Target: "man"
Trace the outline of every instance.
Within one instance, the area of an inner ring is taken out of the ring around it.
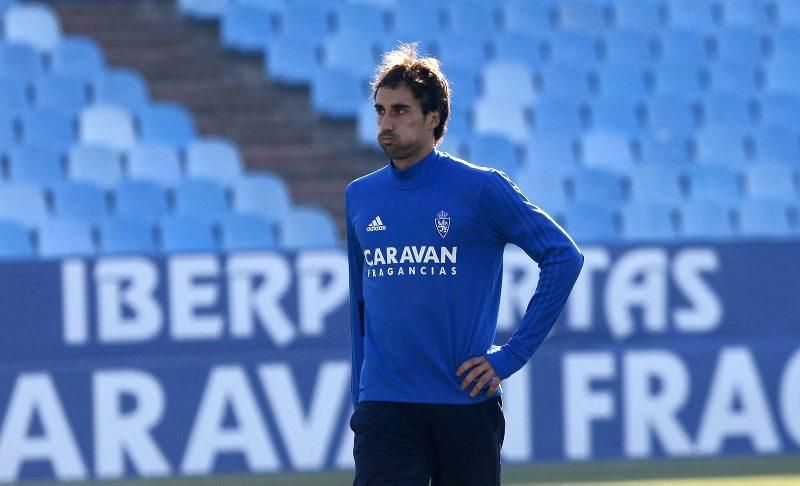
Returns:
[[[352,348],[352,374],[351,389],[354,411],[349,424],[354,432],[355,484],[418,484],[487,485],[500,483],[500,451],[505,431],[500,382],[524,366],[547,334],[563,308],[583,264],[583,256],[569,236],[542,210],[530,203],[504,173],[465,162],[435,149],[445,132],[450,106],[450,89],[436,59],[418,58],[414,45],[404,45],[385,55],[373,84],[379,143],[389,160],[386,166],[351,183],[346,190],[346,215],[350,284]],[[541,268],[539,283],[518,329],[503,347],[493,346],[499,305],[503,250],[508,242],[521,247]]]

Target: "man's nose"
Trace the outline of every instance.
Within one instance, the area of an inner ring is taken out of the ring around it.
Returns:
[[[378,122],[379,133],[382,133],[384,131],[393,129],[393,124],[391,120],[391,117],[385,115],[381,117],[380,118]]]

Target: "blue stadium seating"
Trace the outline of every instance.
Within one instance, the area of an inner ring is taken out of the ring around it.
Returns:
[[[745,182],[746,193],[752,198],[768,200],[785,201],[789,203],[800,201],[800,196],[796,187],[797,173],[796,168],[785,164],[757,164],[746,167]]]
[[[602,42],[605,62],[618,65],[624,65],[630,68],[642,69],[650,64],[654,61],[654,54],[653,43],[650,37],[645,34],[636,31],[628,30],[617,30],[606,32],[603,37]]]
[[[796,2],[783,0],[775,2],[775,6],[777,7],[779,23],[783,26],[800,26],[800,6]]]
[[[280,240],[284,248],[295,249],[333,246],[338,243],[334,224],[327,212],[317,207],[304,205],[292,207],[280,222]]]
[[[584,32],[598,33],[602,32],[606,24],[606,15],[602,4],[587,0],[565,0],[558,3],[558,16],[560,28],[567,30],[586,31]]]
[[[749,101],[745,98],[739,96],[737,90],[733,90],[726,92],[718,92],[712,93],[705,97],[702,102],[704,119],[706,126],[712,126],[719,125],[729,127],[736,127],[747,128],[751,126],[752,120]]]
[[[73,256],[89,256],[95,254],[95,247],[92,236],[91,225],[85,222],[56,219],[39,225],[37,233],[39,255],[44,258],[57,258]]]
[[[193,218],[189,216],[168,216],[159,221],[160,247],[165,252],[211,252],[215,251],[217,247],[212,228],[210,224],[204,221]]]
[[[373,74],[376,61],[373,45],[356,35],[339,33],[326,38],[323,44],[323,65],[325,69],[340,70],[345,71],[361,79],[367,79]]]
[[[691,200],[699,204],[706,203],[712,203],[725,208],[730,208],[739,203],[743,198],[739,173],[727,167],[721,166],[696,166],[689,174],[689,184],[691,195]]]
[[[699,65],[703,63],[708,57],[708,48],[705,37],[699,33],[683,29],[670,29],[663,32],[659,37],[659,46],[660,58],[662,62],[668,62]]]
[[[225,9],[232,0],[178,0],[178,7],[180,11],[198,20],[212,20],[221,17]]]
[[[599,130],[593,130],[581,136],[581,142],[583,161],[587,167],[600,168],[622,174],[628,173],[633,167],[633,157],[629,138],[622,132]]]
[[[546,99],[537,104],[533,108],[533,124],[536,132],[552,132],[577,133],[581,131],[583,127],[583,123],[581,115],[581,106],[577,103],[572,101],[555,99]]]
[[[29,232],[24,226],[8,221],[0,221],[0,259],[23,259],[32,258],[34,254],[33,248]]]
[[[15,222],[30,228],[40,225],[48,219],[48,210],[44,193],[39,187],[25,183],[7,183],[0,186],[0,219]]]
[[[95,102],[118,105],[133,110],[137,109],[149,101],[149,91],[145,81],[141,74],[131,69],[123,68],[111,68],[101,72],[92,80],[92,84]]]
[[[107,219],[100,223],[98,227],[100,253],[108,254],[154,254],[156,250],[153,225],[149,222],[134,218],[115,217]]]
[[[175,150],[167,146],[151,144],[137,144],[129,149],[126,153],[128,175],[132,178],[156,183],[166,187],[172,187],[178,184],[182,178],[182,174],[179,159]]]
[[[800,119],[800,96],[789,93],[767,93],[759,102],[761,123],[766,126],[774,125],[794,129],[797,125],[797,120]]]
[[[638,105],[627,98],[618,98],[607,96],[594,99],[589,106],[589,110],[591,121],[591,125],[594,130],[599,130],[616,131],[629,134],[636,134],[640,129],[640,125],[637,112]]]
[[[231,3],[225,9],[221,16],[220,29],[220,36],[224,47],[246,53],[255,53],[262,52],[274,34],[273,19],[269,12],[256,6],[238,3]]]
[[[387,29],[385,12],[377,6],[363,3],[337,3],[334,8],[334,16],[336,21],[337,31],[341,34],[346,34],[350,37],[357,37],[365,41],[377,42],[384,36]]]
[[[714,15],[713,2],[710,0],[667,0],[668,12],[668,23],[672,26],[680,27],[701,32],[707,32],[713,30],[718,26]]]
[[[187,146],[186,153],[186,172],[189,177],[212,179],[229,186],[239,179],[242,175],[242,158],[237,147],[227,139],[212,137],[214,138],[196,139]]]
[[[357,76],[343,70],[325,70],[316,74],[311,85],[311,105],[318,112],[330,118],[350,118],[356,115],[361,104],[367,98],[365,82]]]
[[[68,77],[54,76],[45,76],[38,77],[34,82],[35,103],[38,108],[58,110],[67,114],[74,115],[81,111],[88,102],[88,90],[86,85],[79,80]]]
[[[555,169],[568,167],[577,170],[577,166],[578,160],[576,156],[577,148],[576,140],[565,132],[546,132],[542,133],[536,132],[530,136],[527,143],[526,150],[526,165],[533,167],[540,167],[549,166]]]
[[[301,35],[305,37],[313,43],[319,43],[330,31],[330,8],[323,4],[308,2],[287,2],[286,9],[281,15],[280,20],[283,35],[288,34],[295,36]]]
[[[425,43],[432,41],[437,33],[441,30],[438,12],[431,12],[431,8],[438,8],[438,4],[433,5],[427,0],[398,0],[396,8],[392,10],[393,16],[394,26],[390,33],[392,41],[391,44],[394,45],[396,40],[409,41],[421,41]],[[422,11],[430,12],[430,15],[419,15]]]
[[[234,208],[238,211],[258,214],[273,222],[277,222],[288,212],[291,202],[286,184],[282,179],[269,173],[256,173],[250,172],[233,185],[233,196]]]
[[[137,219],[148,222],[154,223],[169,213],[169,207],[166,192],[164,188],[152,182],[132,180],[123,180],[114,188],[115,214],[120,217],[130,219]]]
[[[498,169],[513,177],[519,169],[520,165],[520,159],[519,154],[515,145],[512,141],[504,137],[496,135],[482,135],[470,139],[466,145],[468,157],[473,163]]]
[[[0,110],[0,152],[10,149],[18,144],[17,135],[18,118],[16,113],[12,111],[4,111]]]
[[[798,43],[800,43],[800,25],[779,29],[773,32],[770,38],[771,55],[770,60],[781,60],[792,59],[796,57],[796,51]]]
[[[738,219],[738,235],[745,237],[768,238],[783,238],[793,236],[793,231],[789,221],[787,204],[781,201],[769,200],[744,200],[737,209]]]
[[[60,23],[57,15],[51,7],[43,4],[29,4],[17,3],[9,7],[6,11],[3,18],[3,31],[6,39],[15,42],[19,42],[33,46],[42,51],[50,51],[57,43],[61,37]]]
[[[688,171],[678,164],[648,164],[634,168],[630,173],[630,180],[632,199],[642,202],[650,202],[674,206],[681,203],[684,198],[682,186],[682,181]]]
[[[5,76],[13,77],[17,82],[26,83],[31,81],[45,72],[43,56],[30,45],[12,42],[0,41],[0,71]]]
[[[539,74],[544,96],[550,97],[582,100],[591,96],[589,85],[589,71],[584,67],[577,67],[560,64],[551,63],[544,67]]]
[[[775,59],[766,64],[766,83],[768,88],[773,91],[779,92],[783,91],[800,96],[800,85],[798,85],[797,80],[800,75],[800,59],[793,57],[787,58]]]
[[[537,94],[535,90],[531,71],[523,64],[504,61],[486,63],[483,69],[482,76],[483,96],[492,99],[512,99],[523,106],[531,106],[537,100]]]
[[[747,157],[745,149],[745,141],[746,131],[737,127],[730,127],[719,125],[705,128],[697,133],[695,140],[697,145],[697,160],[706,162],[721,161],[726,164],[741,165],[745,163]]]
[[[688,141],[685,138],[673,136],[667,133],[661,133],[658,129],[638,138],[636,142],[638,149],[640,159],[646,163],[661,164],[688,164],[690,160],[689,147]]]
[[[103,145],[76,145],[70,149],[68,157],[67,172],[72,180],[85,181],[106,189],[114,187],[123,177],[120,154],[113,149]]]
[[[104,145],[121,150],[129,148],[136,143],[137,137],[133,115],[126,109],[118,106],[103,104],[96,104],[84,108],[80,114],[79,127],[80,141],[85,144],[97,144]]]
[[[100,187],[84,182],[66,182],[53,189],[53,213],[59,218],[95,224],[106,218],[110,214],[107,195]]]
[[[655,80],[656,92],[660,95],[673,95],[694,98],[698,98],[704,94],[705,86],[703,71],[700,67],[687,63],[682,63],[662,62],[653,69]]]
[[[676,238],[677,234],[672,221],[672,207],[661,203],[636,201],[628,204],[621,209],[622,233],[627,240],[668,240]]]
[[[24,144],[39,146],[50,146],[56,148],[68,148],[76,139],[76,127],[74,118],[61,111],[50,109],[40,109],[23,112],[21,117],[22,139]]]
[[[726,25],[747,27],[757,30],[767,27],[770,23],[769,15],[766,2],[758,0],[718,0],[721,11],[722,22]]]
[[[549,58],[550,62],[582,67],[590,66],[598,59],[599,45],[596,37],[587,33],[564,31],[557,31],[546,38],[546,45],[549,51]]]
[[[167,102],[159,102],[140,107],[136,112],[142,141],[151,143],[162,144],[178,149],[182,148],[197,136],[194,121],[191,114],[183,105]]]
[[[476,134],[497,134],[505,136],[517,143],[524,143],[528,136],[528,119],[525,108],[513,101],[507,100],[496,100],[481,98],[473,105],[473,128]]]
[[[281,83],[292,86],[308,84],[313,78],[318,69],[319,63],[318,48],[314,42],[300,34],[291,35],[284,34],[268,45],[265,66],[266,74],[271,78]]]
[[[53,187],[65,181],[65,173],[60,154],[46,147],[20,146],[15,148],[9,153],[8,164],[9,180],[44,187]]]
[[[436,36],[435,43],[437,50],[437,56],[442,63],[445,69],[454,66],[475,67],[487,59],[487,41],[483,38],[470,35],[466,33],[447,33]]]
[[[550,2],[531,2],[527,0],[508,0],[502,4],[501,8],[504,28],[511,32],[546,32],[552,29],[554,25],[555,12]]]
[[[376,114],[373,102],[370,100],[365,100],[360,107],[357,117],[357,140],[360,145],[367,147],[376,147],[377,126],[376,121]],[[448,123],[447,136],[443,143],[447,143],[449,139],[454,138],[452,127],[449,120]]]
[[[619,29],[627,29],[637,31],[648,34],[658,32],[662,27],[663,21],[661,7],[661,2],[658,0],[615,0],[612,5],[612,14],[614,26]]]
[[[565,228],[575,240],[589,243],[613,241],[618,240],[618,231],[615,222],[615,213],[609,208],[590,203],[576,203],[568,208],[565,214]]]
[[[589,168],[577,173],[573,180],[574,188],[573,200],[577,202],[582,202],[591,203],[610,208],[616,208],[624,202],[625,196],[623,191],[621,178],[616,174],[612,172],[598,168]]]
[[[798,130],[783,126],[777,125],[764,125],[752,131],[754,147],[757,159],[764,161],[781,162],[793,164],[800,167],[800,136],[798,136]]]
[[[226,251],[239,251],[273,249],[279,247],[273,229],[266,220],[257,215],[241,213],[232,213],[220,219],[219,225],[220,229],[220,247]]]
[[[51,70],[54,75],[72,79],[83,82],[88,82],[102,74],[106,65],[103,53],[99,45],[92,39],[81,36],[67,36],[62,38],[54,48],[50,56]]]
[[[709,71],[711,88],[715,90],[734,92],[743,97],[754,96],[760,88],[756,71],[751,66],[735,62],[728,62],[722,61],[710,67]]]
[[[176,214],[212,223],[228,212],[230,207],[224,187],[214,181],[206,179],[185,179],[174,189],[174,201]]]
[[[494,59],[498,61],[509,61],[522,64],[532,70],[540,68],[544,62],[538,37],[529,32],[512,32],[498,31],[491,40],[491,44],[494,55]]]
[[[18,81],[10,78],[4,78],[0,73],[0,111],[5,112],[20,110],[24,109],[28,104],[27,95],[25,86]]]
[[[646,99],[649,94],[649,90],[646,73],[635,65],[631,66],[607,63],[598,70],[598,79],[600,87],[600,91],[604,97],[624,98],[626,100],[640,102]]]
[[[446,25],[449,32],[459,33],[484,39],[495,30],[499,14],[495,9],[495,3],[491,1],[464,0],[457,3],[446,2],[443,6],[443,12],[446,19]]]
[[[763,57],[762,44],[759,35],[754,31],[739,27],[735,27],[721,30],[715,35],[714,42],[716,58],[720,61],[735,62],[751,66],[756,66],[761,63]]]
[[[461,107],[468,107],[479,97],[480,93],[478,77],[473,69],[462,66],[455,66],[447,70],[447,76],[451,91],[451,104]],[[530,81],[531,76],[527,75],[527,79],[518,81],[518,85]],[[503,93],[504,98],[509,94]],[[370,105],[374,104],[370,100]],[[453,115],[451,110],[451,116]]]
[[[683,203],[679,209],[681,225],[680,237],[687,239],[709,239],[716,240],[730,238],[734,236],[733,227],[731,223],[730,212],[729,208],[706,201]]]
[[[697,126],[695,111],[693,104],[689,99],[676,95],[667,95],[663,96],[657,96],[650,98],[646,106],[648,124],[651,132],[668,137],[687,137],[693,134]]]

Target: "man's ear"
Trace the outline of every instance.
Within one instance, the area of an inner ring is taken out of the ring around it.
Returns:
[[[433,130],[439,125],[440,121],[440,115],[438,111],[431,111],[426,115],[428,129],[429,128]]]

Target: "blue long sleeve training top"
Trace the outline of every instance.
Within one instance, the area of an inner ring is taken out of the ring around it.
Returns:
[[[471,404],[487,399],[485,391],[472,398],[469,394],[474,384],[462,391],[456,369],[469,358],[484,355],[503,380],[524,366],[550,330],[562,310],[583,264],[583,254],[559,225],[526,198],[504,173],[469,163],[434,149],[426,158],[406,169],[396,169],[392,163],[351,183],[346,190],[346,221],[350,284],[350,304],[352,347],[351,391],[353,403],[372,400],[452,404]],[[505,345],[494,346],[501,287],[503,250],[507,243],[516,244],[540,265],[539,283],[517,330]]]

